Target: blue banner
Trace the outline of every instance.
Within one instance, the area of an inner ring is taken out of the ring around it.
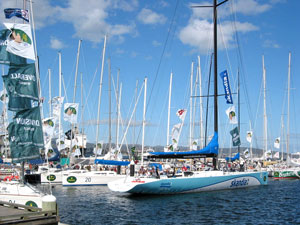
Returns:
[[[5,10],[4,8],[5,17],[8,19],[14,16],[19,17],[17,18],[21,18],[28,22],[29,22],[28,10],[23,10],[19,8],[6,8]]]
[[[221,79],[222,79],[225,92],[225,97],[227,104],[233,104],[233,102],[230,88],[228,74],[226,69],[225,71],[221,72],[220,75]]]

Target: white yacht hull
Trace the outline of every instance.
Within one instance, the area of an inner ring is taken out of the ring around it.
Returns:
[[[79,170],[75,172],[63,173],[62,178],[62,185],[65,186],[87,186],[102,185],[106,185],[110,182],[120,179],[125,178],[125,175],[118,175],[116,172],[112,171],[83,171]]]

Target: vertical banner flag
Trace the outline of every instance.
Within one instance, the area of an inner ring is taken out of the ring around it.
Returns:
[[[252,138],[253,132],[251,131],[247,131],[247,134],[246,138],[249,143],[253,142],[252,141]]]
[[[233,104],[233,102],[230,88],[228,74],[226,69],[225,71],[221,72],[220,75],[221,79],[222,79],[225,92],[225,97],[227,104]]]
[[[180,134],[180,130],[182,126],[182,123],[177,123],[179,124],[175,124],[172,129],[172,135],[171,133],[172,143],[172,149],[175,150],[177,149],[179,138]]]
[[[77,103],[65,103],[64,106],[64,120],[69,122],[72,123],[77,123],[78,108],[79,104]]]
[[[44,144],[42,128],[40,112],[40,107],[36,107],[31,109],[17,112],[12,121],[8,127],[9,138],[10,144],[11,154],[13,162],[18,162],[25,161],[31,159],[40,158],[39,148],[43,148]]]
[[[278,149],[280,148],[280,137],[279,137],[275,139],[274,143],[274,147]]]
[[[7,49],[8,40],[7,42],[8,37],[11,33],[11,31],[7,29],[2,29],[4,30],[0,30],[0,64],[8,64],[6,65],[13,64],[26,64],[26,58],[21,57],[13,54],[9,52],[5,49]]]
[[[38,94],[37,81],[36,75],[35,66],[34,64],[28,64],[26,65],[11,65],[8,72],[8,75],[4,75],[3,78],[6,88],[10,97],[10,95],[21,97],[25,97],[34,100],[39,100]]]
[[[184,121],[186,114],[187,110],[185,109],[179,109],[176,114],[180,119],[182,121]]]
[[[35,54],[33,44],[30,24],[20,24],[8,23],[4,23],[7,29],[8,29],[12,32],[7,40],[7,46],[6,50],[9,52],[19,56],[33,60],[35,60]]]
[[[249,149],[246,149],[244,152],[245,159],[246,157],[247,159],[250,155],[249,152],[250,154]]]
[[[45,133],[50,136],[53,136],[55,127],[55,121],[53,117],[49,117],[51,118],[47,118],[43,119],[43,129],[44,133]]]
[[[235,127],[234,129],[230,131],[230,133],[232,137],[233,146],[240,146],[241,144],[239,132],[238,127]]]
[[[237,124],[238,120],[237,122],[237,119],[235,111],[235,106],[233,106],[229,107],[226,111],[226,113],[229,119],[229,122],[232,124]]]
[[[265,158],[267,159],[272,157],[272,153],[271,150],[269,150],[265,152]]]
[[[51,100],[52,109],[52,113],[53,117],[57,120],[59,120],[59,118],[61,110],[62,105],[64,98],[65,97],[57,97],[59,96],[55,97]]]
[[[24,10],[19,8],[6,8],[5,10],[4,8],[5,18],[8,19],[9,19],[13,17],[14,16],[19,17],[17,18],[21,18],[26,21],[29,22],[29,19],[28,10]]]
[[[279,159],[280,158],[279,153],[280,152],[276,152],[273,157],[277,159]]]

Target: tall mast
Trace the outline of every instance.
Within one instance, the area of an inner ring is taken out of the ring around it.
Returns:
[[[290,113],[290,77],[291,61],[291,53],[289,53],[289,57],[288,72],[288,107],[287,111],[288,109],[287,122],[287,160],[289,156],[289,136],[290,130],[289,132],[290,126],[290,115],[289,117]],[[288,164],[288,159],[287,162]]]
[[[76,62],[75,75],[74,87],[73,96],[73,103],[75,103],[76,99],[76,95],[77,83],[78,69],[79,59],[80,53],[81,41],[83,40],[79,40],[77,54]]]
[[[62,82],[62,78],[61,63],[61,52],[58,52],[59,58],[59,104],[61,103],[62,93],[62,85],[61,87]],[[61,149],[61,132],[60,134],[61,130],[61,106],[60,104],[59,117],[59,132],[58,130],[59,136],[59,149]]]
[[[264,62],[264,56],[262,56],[263,70],[263,77],[264,93],[264,145],[263,158],[265,158],[265,153],[267,150],[267,120],[266,103],[266,72]]]
[[[169,91],[168,109],[168,113],[167,128],[167,147],[169,146],[170,132],[170,117],[171,101],[172,85],[172,81],[173,73],[171,72],[170,76]]]
[[[192,141],[193,137],[192,132],[192,122],[193,112],[192,114],[193,108],[193,101],[192,97],[193,93],[193,72],[194,62],[192,62],[191,66],[190,83],[190,116],[189,137],[189,148],[192,149]]]
[[[144,102],[143,115],[143,119],[142,134],[142,150],[141,165],[143,165],[143,161],[144,149],[144,140],[145,132],[146,116],[146,105],[147,89],[147,76],[144,81]]]
[[[122,84],[121,82],[119,91],[118,106],[118,110],[117,108],[118,114],[117,119],[118,117],[117,124],[117,134],[116,143],[118,151],[119,151],[119,135],[120,119],[120,111],[122,92]]]
[[[200,146],[200,150],[201,149],[204,147],[203,132],[203,101],[202,97],[200,97],[200,144],[199,142]],[[199,96],[203,96],[202,95],[202,78],[200,62],[200,56],[198,56],[198,65],[199,81]]]
[[[53,116],[52,115],[52,105],[51,101],[52,97],[51,88],[52,90],[51,83],[51,69],[48,69],[49,81],[49,117]]]
[[[105,34],[104,41],[104,45],[102,55],[102,61],[101,72],[99,86],[98,104],[97,121],[96,138],[96,156],[97,158],[98,146],[98,139],[99,133],[100,117],[100,110],[101,100],[102,86],[103,78],[104,62],[106,46],[106,36]]]
[[[116,94],[116,116],[117,120],[116,131],[116,147],[118,150],[118,146],[119,130],[119,79],[120,69],[118,69],[117,76]]]
[[[112,142],[111,133],[111,129],[112,125],[111,120],[111,62],[109,57],[108,59],[108,70],[109,68],[108,75],[110,76],[108,76],[109,96],[109,135],[108,139],[109,145],[109,151],[111,151],[111,144],[112,146],[111,140]]]

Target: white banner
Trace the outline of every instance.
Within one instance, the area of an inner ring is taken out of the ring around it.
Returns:
[[[65,103],[64,106],[64,120],[69,122],[72,123],[77,123],[77,119],[78,111],[79,104],[77,103]]]
[[[8,23],[4,23],[7,29],[11,30],[11,35],[9,35],[7,46],[6,50],[11,53],[19,56],[33,60],[35,60],[35,55],[34,51],[33,42],[31,31],[31,27],[30,24],[22,24]]]

